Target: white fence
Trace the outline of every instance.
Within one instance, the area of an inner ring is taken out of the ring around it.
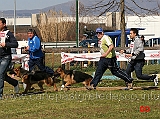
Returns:
[[[43,42],[41,43],[43,48],[45,49],[46,48],[51,48],[64,47],[69,47],[67,48],[76,46],[76,41],[69,41],[67,42]]]

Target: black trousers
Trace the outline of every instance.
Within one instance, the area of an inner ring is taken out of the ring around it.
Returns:
[[[28,64],[29,66],[29,71],[32,71],[35,65],[37,65],[40,70],[43,71],[44,71],[49,74],[52,75],[54,74],[54,71],[50,68],[44,65],[43,60],[43,58],[38,58],[36,59],[30,59]]]
[[[110,70],[112,74],[122,79],[126,82],[131,82],[132,79],[128,76],[128,74],[119,68],[116,61],[117,61],[116,57],[112,57],[114,58],[100,58],[99,62],[98,63],[97,69],[96,70],[95,75],[92,81],[91,80],[91,85],[92,83],[95,88],[97,86],[105,71],[108,69]]]
[[[126,71],[126,72],[131,78],[131,72],[135,71],[136,77],[139,79],[146,80],[150,80],[152,76],[149,76],[145,74],[142,74],[142,69],[145,63],[145,60],[143,59],[141,60],[131,60],[128,64]]]

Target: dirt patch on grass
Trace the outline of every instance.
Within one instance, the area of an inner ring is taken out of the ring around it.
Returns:
[[[107,91],[114,90],[125,90],[126,87],[122,87],[118,86],[120,87],[97,87],[96,90],[106,91],[109,90]],[[150,89],[156,90],[160,90],[160,87],[156,87],[152,86],[151,87],[147,86],[145,87],[133,87],[133,90],[152,90]],[[70,88],[70,90],[77,91],[87,90],[85,87],[77,87],[79,88],[73,87],[75,88]],[[61,91],[61,89],[58,90]],[[67,89],[62,89],[65,90]],[[89,91],[90,90],[88,90],[88,91]]]

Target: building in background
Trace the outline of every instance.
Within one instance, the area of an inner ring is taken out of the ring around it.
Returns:
[[[149,16],[145,17],[131,16],[126,16],[126,28],[145,28],[145,30],[140,31],[140,35],[144,35],[145,36],[145,40],[148,40],[152,38],[160,37],[159,27],[160,25],[160,16]],[[107,15],[106,16],[102,16],[98,17],[94,16],[90,17],[81,17],[79,18],[79,22],[82,22],[86,24],[88,23],[91,24],[105,24],[106,27],[111,27],[116,30],[119,30],[120,28],[120,14],[119,12],[113,13],[109,12],[105,14]],[[37,25],[37,21],[40,17],[40,15],[38,14],[32,14],[32,16],[27,18],[16,18],[16,25],[26,25],[36,27]],[[6,18],[8,26],[9,25],[14,25],[14,18]],[[63,17],[63,20],[66,21],[74,21],[76,20],[75,17]],[[43,22],[46,22],[46,17],[44,14],[44,17]],[[49,21],[52,21],[52,18],[49,18]],[[60,19],[61,19],[61,17],[57,18]]]

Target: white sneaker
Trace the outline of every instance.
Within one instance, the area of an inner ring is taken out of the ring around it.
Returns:
[[[154,80],[155,86],[159,85],[158,84],[158,76],[156,76],[156,78]]]
[[[16,84],[18,85],[14,87],[14,91],[17,95],[19,92],[19,84]]]
[[[23,89],[25,90],[27,86],[27,84],[23,83]]]
[[[4,99],[2,98],[3,94],[0,94],[0,100]]]

